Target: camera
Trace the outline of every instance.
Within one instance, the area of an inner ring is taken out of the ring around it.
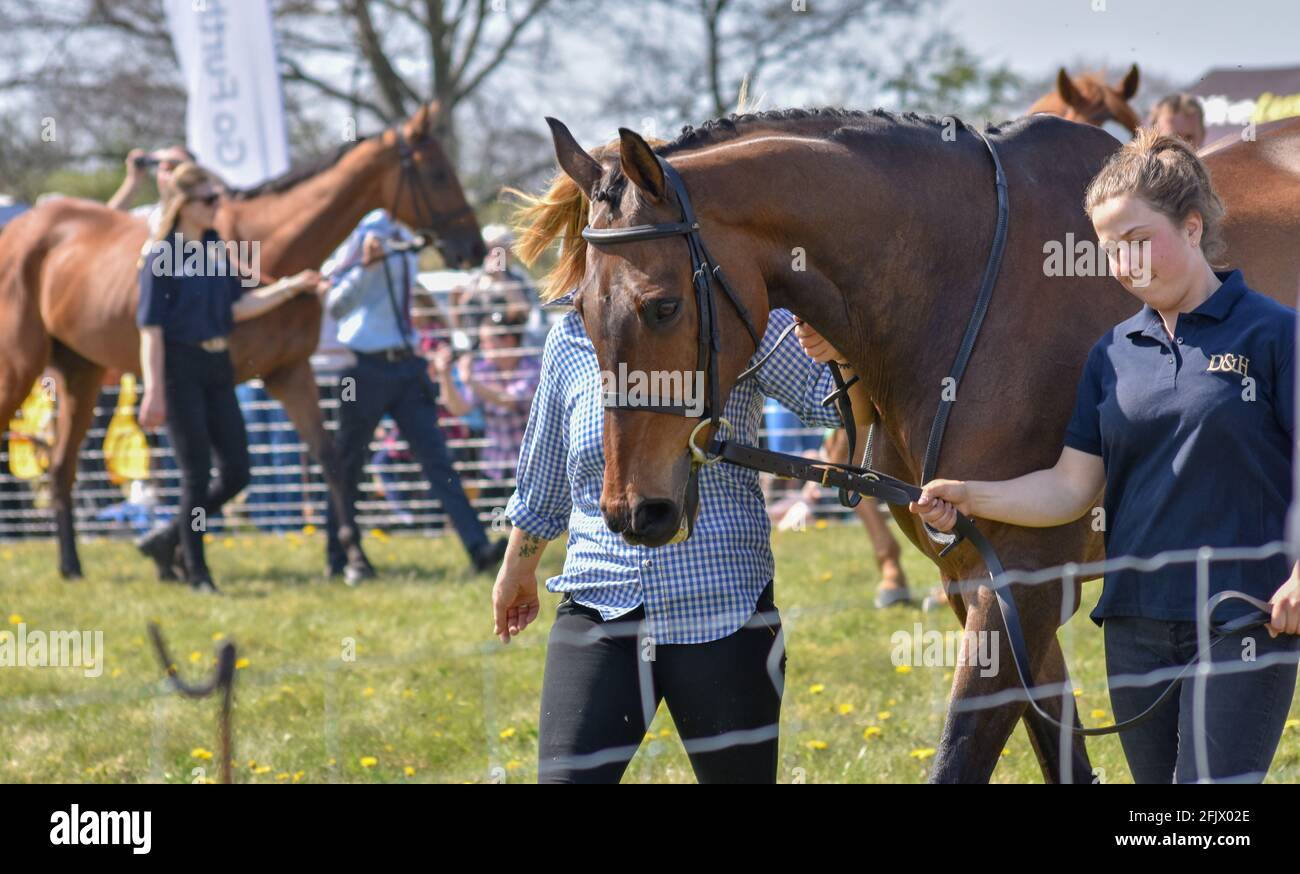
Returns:
[[[136,157],[133,162],[135,167],[139,169],[150,169],[159,166],[159,160],[155,157],[151,155],[142,155]]]

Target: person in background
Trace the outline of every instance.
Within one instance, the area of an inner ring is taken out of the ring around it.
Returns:
[[[491,484],[485,491],[486,497],[506,499],[514,488],[509,482],[518,460],[532,399],[540,379],[540,358],[521,349],[524,322],[517,316],[512,317],[503,311],[494,311],[478,328],[479,355],[464,354],[456,363],[459,386],[452,374],[451,349],[445,345],[435,352],[434,362],[447,408],[454,416],[465,416],[474,405],[482,409],[485,423],[485,444],[481,454],[482,472]]]
[[[1180,138],[1194,150],[1199,150],[1204,143],[1206,134],[1203,108],[1200,100],[1196,96],[1186,93],[1177,93],[1162,98],[1152,109],[1146,125],[1153,128],[1160,134]]]
[[[512,266],[511,250],[515,237],[507,226],[493,224],[483,228],[483,236],[488,252],[482,266],[470,273],[464,284],[452,289],[449,296],[450,316],[453,330],[471,330],[484,318],[499,310],[512,320],[525,325],[523,346],[538,349],[545,343],[546,328],[535,288],[527,276]]]
[[[352,390],[341,397],[337,440],[347,502],[355,506],[359,480],[375,428],[386,413],[393,418],[423,470],[432,496],[438,500],[457,532],[477,573],[495,569],[505,552],[505,539],[492,542],[469,501],[451,460],[444,435],[437,422],[437,388],[427,374],[427,361],[417,352],[419,339],[412,320],[412,294],[422,292],[416,280],[418,266],[414,251],[389,252],[386,245],[410,243],[412,236],[381,209],[368,213],[354,231],[331,278],[332,286],[325,299],[326,310],[338,323],[338,339],[352,354],[356,362],[342,373]],[[332,505],[327,505],[327,560],[330,577],[341,575],[350,586],[375,573],[372,568],[348,566],[338,535],[337,521]]]
[[[148,220],[151,234],[157,231],[162,214],[162,204],[171,195],[173,174],[179,165],[185,162],[195,163],[198,159],[183,145],[173,145],[150,153],[140,149],[131,149],[126,158],[126,175],[119,187],[106,203],[112,209],[123,211]],[[131,204],[137,196],[145,175],[151,166],[154,170],[154,179],[159,198],[158,202],[139,205],[132,208]]]
[[[153,560],[164,578],[173,575],[178,545],[186,577],[196,591],[216,592],[204,554],[203,537],[209,520],[248,484],[250,470],[246,431],[234,389],[234,373],[227,340],[235,322],[256,318],[302,292],[314,293],[325,286],[316,271],[306,271],[245,294],[234,252],[226,253],[213,226],[221,193],[214,176],[194,163],[181,163],[174,172],[158,226],[140,259],[138,319],[144,393],[138,416],[141,427],[152,430],[166,423],[181,474],[181,495],[177,515],[170,524],[157,528],[136,544],[142,553]],[[202,265],[193,273],[187,244],[202,242]],[[171,265],[180,257],[170,247],[185,245],[184,272],[174,276]],[[215,480],[210,477],[214,454],[219,472]]]

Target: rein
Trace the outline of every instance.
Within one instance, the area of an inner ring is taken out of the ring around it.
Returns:
[[[389,214],[395,220],[404,193],[409,187],[417,218],[422,226],[415,229],[427,240],[433,240],[440,227],[474,212],[468,203],[447,212],[440,212],[435,208],[433,193],[426,179],[420,174],[415,162],[416,151],[398,126],[394,130],[399,156],[399,177]]]
[[[761,340],[749,313],[707,251],[686,187],[679,174],[662,156],[655,156],[680,205],[680,221],[604,229],[584,228],[581,237],[596,246],[681,237],[686,237],[698,314],[697,371],[704,371],[709,384],[709,405],[697,415],[684,405],[644,405],[623,403],[621,398],[604,398],[607,409],[663,413],[700,419],[687,440],[692,459],[681,526],[670,543],[680,542],[691,535],[698,504],[698,472],[701,467],[721,461],[784,478],[813,482],[838,489],[841,503],[852,508],[864,495],[902,507],[920,498],[922,489],[869,467],[871,439],[866,442],[863,464],[820,462],[718,438],[720,426],[733,427],[722,415],[716,358],[721,350],[714,285],[719,287],[741,319],[758,350]],[[1005,626],[1007,640],[1020,682],[1035,713],[1052,726],[1090,737],[1125,731],[1149,719],[1201,659],[1202,653],[1193,658],[1144,711],[1118,724],[1096,728],[1062,724],[1043,709],[1038,699],[1056,696],[1039,690],[1033,679],[1029,654],[1015,601],[1004,578],[1006,572],[992,544],[970,519],[959,512],[953,532],[944,533],[925,525],[929,538],[941,545],[940,558],[966,539],[981,554]],[[997,200],[997,223],[976,302],[948,376],[954,390],[964,373],[989,306],[1005,248],[1009,218],[1008,182],[994,145],[985,135],[978,133],[993,162]],[[1201,619],[1208,623],[1215,608],[1226,599],[1242,600],[1257,608],[1255,612],[1210,628],[1216,638],[1210,648],[1233,634],[1268,623],[1270,614],[1267,604],[1241,592],[1225,591],[1208,600]],[[859,377],[844,380],[837,363],[830,362],[835,388],[822,404],[835,403],[849,438],[849,458],[854,458],[856,424],[847,390]],[[941,398],[925,450],[922,483],[932,480],[949,413],[956,393]],[[794,324],[784,330],[770,351],[740,374],[737,383],[754,375],[792,331]],[[696,445],[697,436],[707,425],[716,429],[707,449]]]

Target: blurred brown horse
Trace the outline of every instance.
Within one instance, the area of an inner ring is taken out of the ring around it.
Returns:
[[[771,307],[785,307],[802,316],[850,358],[879,411],[886,437],[877,448],[876,467],[916,483],[936,403],[974,300],[994,229],[995,199],[988,156],[978,138],[964,126],[956,142],[946,141],[941,122],[883,113],[790,110],[713,121],[656,150],[625,129],[618,147],[588,155],[559,122],[551,122],[559,164],[566,175],[529,214],[520,253],[531,257],[557,236],[563,239],[562,256],[547,293],[577,286],[576,304],[604,369],[694,369],[697,324],[685,247],[675,238],[609,247],[589,246],[577,235],[584,223],[611,228],[676,221],[680,212],[653,155],[668,157],[692,196],[706,244],[762,330]],[[1083,360],[1096,339],[1139,306],[1111,277],[1046,276],[1044,242],[1096,239],[1081,207],[1083,190],[1117,144],[1103,131],[1040,114],[989,131],[1009,176],[1012,203],[1007,250],[993,299],[951,417],[936,474],[1003,480],[1056,462]],[[605,414],[606,469],[601,508],[610,527],[633,542],[665,543],[678,528],[689,461],[685,446],[695,421],[622,409]],[[986,677],[976,664],[954,670],[952,699],[930,779],[937,781],[987,781],[1016,721],[1022,718],[1046,780],[1060,780],[1063,753],[1073,781],[1094,779],[1081,737],[1063,751],[1058,732],[1015,700],[1017,677],[1011,669]],[[1086,517],[1070,525],[1040,530],[980,522],[1008,568],[1031,569],[1102,558],[1103,542]],[[1061,586],[1014,587],[1039,684],[1067,683],[1065,662],[1055,633],[1061,617]],[[900,528],[939,566],[944,583],[981,577],[983,565],[969,544],[941,557],[906,508],[893,507]],[[725,336],[718,364],[724,396],[754,350],[736,314],[720,304]],[[987,587],[950,601],[966,631],[1003,634],[1001,616]],[[1248,276],[1279,276],[1296,268],[1298,256],[1286,251],[1244,266]],[[970,700],[1002,694],[998,706],[972,706]],[[1225,179],[1229,203],[1243,194]],[[648,502],[672,512],[638,513]],[[1277,295],[1294,303],[1295,285]]]
[[[1129,103],[1136,94],[1139,84],[1139,70],[1135,63],[1122,80],[1113,87],[1098,75],[1089,73],[1071,77],[1064,68],[1059,68],[1055,90],[1041,97],[1030,106],[1028,113],[1046,113],[1060,116],[1067,119],[1100,127],[1112,119],[1134,134],[1142,122]]]
[[[76,548],[72,496],[79,448],[88,429],[105,368],[139,373],[139,336],[135,321],[138,296],[137,259],[149,233],[145,221],[89,201],[67,198],[48,201],[17,218],[0,235],[0,417],[7,424],[46,364],[56,371],[59,433],[51,464],[61,572],[66,579],[82,575]],[[319,266],[372,208],[393,208],[399,221],[434,234],[445,260],[455,266],[478,264],[486,254],[479,227],[448,159],[431,133],[438,105],[432,103],[398,126],[347,145],[321,164],[291,171],[280,178],[222,200],[217,229],[225,240],[260,241],[262,274],[276,277]],[[335,452],[324,428],[315,378],[308,361],[320,338],[322,307],[315,295],[302,295],[263,316],[236,325],[229,342],[238,381],[260,376],[270,394],[280,402],[315,460],[321,464],[341,522],[340,538],[347,549],[349,565],[368,570],[352,514],[343,500]]]

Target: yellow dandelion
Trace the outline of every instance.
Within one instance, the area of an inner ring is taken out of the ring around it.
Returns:
[[[222,540],[222,547],[225,549],[233,549],[235,546],[235,541],[231,538],[227,537]]]
[[[499,732],[499,737],[504,740],[515,736],[517,730],[513,727],[507,727]]]
[[[272,768],[268,765],[264,765],[266,766],[261,766],[253,770],[252,774],[259,775],[264,774],[270,772]]]
[[[905,664],[900,664],[895,667],[896,673],[903,674],[909,674],[912,670],[912,666]]]
[[[16,613],[9,615],[8,620],[9,624],[13,625],[17,625],[23,622],[23,616],[19,614]]]
[[[840,715],[846,715],[851,714],[854,710],[854,705],[850,703],[841,703],[837,709]]]
[[[507,762],[505,766],[507,770],[512,771],[516,770],[522,766],[522,762],[512,759]]]
[[[291,778],[289,772],[281,772],[276,775],[275,779],[278,781],[285,781]]]
[[[809,688],[809,692],[814,695],[823,693],[825,690],[825,685],[821,683],[813,683]]]
[[[887,705],[891,707],[896,706],[897,702],[896,698],[891,698],[887,700]]]
[[[406,777],[414,777],[416,773],[416,769],[410,765],[404,767],[404,773]]]
[[[373,697],[375,693],[374,687],[367,687],[362,691],[363,697]]]
[[[1091,712],[1091,717],[1094,719],[1103,719],[1106,715],[1106,711],[1102,709],[1093,709]]]
[[[1284,730],[1294,730],[1300,727],[1300,719],[1288,719],[1284,724]]]
[[[823,582],[829,582],[833,577],[833,572],[827,571],[820,575],[820,580]]]
[[[892,712],[887,710],[879,711],[877,715],[877,720],[884,721],[890,719],[892,716]]]
[[[250,662],[247,657],[236,659],[235,666],[236,669],[244,669],[249,667]]]
[[[295,693],[292,687],[287,685],[282,685],[279,690],[284,694],[291,695]]]
[[[662,738],[666,738],[671,737],[672,732],[669,728],[665,728],[660,730],[659,735]]]
[[[317,533],[317,527],[312,524],[307,524],[302,527],[302,534],[306,536],[311,536]]]
[[[401,697],[404,699],[410,699],[415,697],[414,691],[409,689],[402,690]]]
[[[1010,750],[1004,747],[1000,752],[1000,756],[1004,757],[1010,755]]]
[[[292,781],[294,784],[299,783],[304,776],[305,772],[300,770],[293,774]]]
[[[202,659],[202,653],[196,650],[190,653],[189,659],[191,663],[199,663]]]
[[[820,751],[828,749],[829,744],[825,741],[816,739],[807,741],[806,746],[810,749],[816,751]]]
[[[877,726],[869,726],[864,729],[863,734],[864,741],[882,735],[882,729]]]
[[[394,752],[394,747],[390,744],[384,744],[384,751],[390,753]]]
[[[656,738],[655,734],[651,732],[646,732],[644,739],[646,742],[654,741]]]
[[[111,671],[110,675],[113,679],[121,676],[123,672],[120,667],[116,667]]]
[[[359,759],[360,765],[364,768],[372,768],[376,766],[378,762],[377,758],[373,756],[364,756]]]
[[[209,544],[214,543],[216,539],[214,535],[207,533],[202,538],[205,544]]]
[[[1074,688],[1072,691],[1073,697],[1078,698],[1084,694],[1082,688]]]
[[[215,642],[219,642],[225,638],[224,632],[213,632],[212,639]]]
[[[214,754],[210,751],[201,747],[196,747],[191,752],[191,757],[197,759],[204,760],[208,760],[212,759]]]
[[[933,748],[921,748],[912,750],[909,754],[909,756],[922,761],[931,757],[935,754],[936,750]]]

